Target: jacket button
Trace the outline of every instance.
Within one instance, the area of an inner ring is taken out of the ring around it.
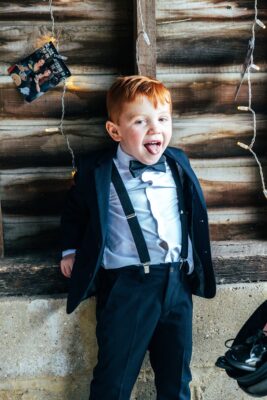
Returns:
[[[204,223],[204,220],[202,219],[201,218],[200,223]]]

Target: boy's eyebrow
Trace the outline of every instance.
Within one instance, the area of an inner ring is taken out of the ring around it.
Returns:
[[[146,116],[146,114],[141,112],[140,113],[134,112],[136,113],[132,113],[126,114],[128,120],[129,120],[135,117]],[[158,113],[160,114],[158,115],[164,115],[168,116],[171,114],[167,111],[162,111]]]
[[[130,113],[126,115],[127,120],[129,120],[129,121],[134,118],[143,116],[146,114],[138,113]]]

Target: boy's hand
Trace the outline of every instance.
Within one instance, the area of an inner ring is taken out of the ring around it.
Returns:
[[[66,255],[62,258],[60,264],[60,268],[62,273],[65,277],[70,278],[71,276],[73,266],[75,259],[75,253],[74,253]]]

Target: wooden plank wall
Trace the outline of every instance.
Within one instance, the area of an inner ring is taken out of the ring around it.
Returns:
[[[264,259],[266,267],[266,255],[264,242],[267,237],[266,223],[267,213],[266,201],[262,193],[257,165],[251,155],[236,145],[237,140],[249,143],[252,135],[252,124],[250,114],[237,111],[237,104],[246,104],[248,96],[246,83],[241,89],[238,103],[234,102],[234,93],[240,78],[240,70],[245,57],[253,19],[254,1],[217,1],[156,0],[157,53],[157,76],[171,89],[174,104],[173,133],[172,145],[183,148],[187,152],[203,186],[208,206],[212,238],[216,257],[227,259],[224,243],[239,250],[235,252],[235,257],[241,257],[246,242],[250,249],[261,249],[262,257],[250,261],[252,265],[258,263],[259,271],[253,279],[267,279],[265,270],[259,269]],[[57,249],[59,217],[65,193],[70,184],[71,159],[61,134],[57,132],[45,132],[46,127],[55,127],[60,121],[62,85],[29,104],[23,102],[6,71],[10,65],[33,51],[46,41],[50,34],[51,25],[48,1],[34,0],[30,2],[14,0],[0,3],[0,195],[2,207],[5,255],[14,259],[6,264],[15,267],[14,257],[55,253]],[[62,54],[68,57],[67,63],[73,75],[69,80],[65,100],[66,113],[64,129],[76,154],[110,145],[104,130],[105,112],[105,92],[117,75],[134,73],[133,10],[133,1],[114,0],[107,2],[103,0],[70,1],[53,0],[54,16]],[[266,31],[259,28],[256,32],[255,62],[261,67],[261,71],[253,74],[253,105],[258,115],[258,134],[255,148],[263,163],[266,176],[266,129],[267,125],[266,106]],[[266,25],[267,7],[265,2],[259,1],[259,16]],[[218,264],[217,268],[230,281],[239,280]],[[257,240],[258,246],[250,245]]]

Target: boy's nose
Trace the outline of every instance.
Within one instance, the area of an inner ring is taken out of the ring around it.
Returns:
[[[159,127],[157,123],[155,122],[151,122],[149,126],[148,133],[151,134],[158,133],[159,131]]]

